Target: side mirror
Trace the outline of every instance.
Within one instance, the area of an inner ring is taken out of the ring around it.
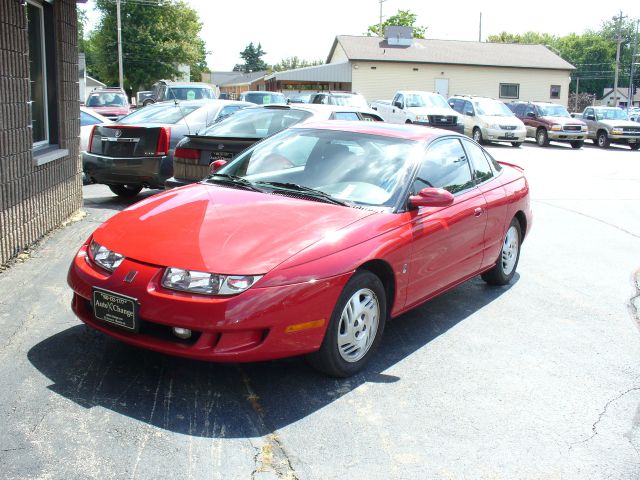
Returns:
[[[403,108],[402,102],[398,101],[396,101],[395,103],[394,101],[394,106],[400,109],[404,109]]]
[[[533,112],[527,112],[527,117],[534,118],[536,117],[536,114]]]
[[[222,159],[218,159],[210,163],[209,168],[210,166],[210,173],[214,173],[227,164],[227,160]]]
[[[431,188],[423,188],[417,195],[413,195],[409,197],[409,206],[414,208],[421,207],[443,207],[451,205],[454,201],[454,196],[446,190],[441,188]]]
[[[587,115],[586,118],[588,120],[595,120],[595,116],[593,115]]]
[[[464,111],[465,115],[473,117],[471,116],[474,116],[474,112],[472,111],[465,111],[465,113]]]

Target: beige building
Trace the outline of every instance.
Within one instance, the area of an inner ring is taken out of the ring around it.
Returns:
[[[550,101],[567,105],[570,75],[574,67],[544,46],[445,40],[407,39],[388,38],[340,35],[336,37],[329,53],[326,65],[308,68],[298,74],[293,71],[276,73],[265,77],[268,89],[285,91],[293,85],[302,87],[306,82],[329,90],[325,70],[332,69],[340,74],[334,81],[339,81],[345,88],[362,94],[370,101],[381,99],[391,99],[396,90],[424,90],[437,92],[446,97],[455,94],[468,94],[492,97],[505,101],[522,100]]]

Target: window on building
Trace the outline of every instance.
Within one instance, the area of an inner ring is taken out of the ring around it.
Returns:
[[[550,98],[555,99],[559,99],[560,97],[560,92],[561,86],[559,85],[551,85],[550,90]]]
[[[32,132],[34,145],[49,144],[49,135],[47,95],[46,61],[45,46],[44,16],[43,7],[34,3],[28,2],[26,6],[28,30],[29,52],[30,90],[30,103]]]
[[[505,83],[500,83],[499,98],[506,98],[515,99],[519,98],[519,84]]]

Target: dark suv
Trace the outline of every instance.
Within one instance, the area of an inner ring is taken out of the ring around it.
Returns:
[[[572,118],[564,106],[546,102],[514,102],[507,105],[525,125],[528,137],[535,138],[537,144],[542,147],[548,146],[550,141],[566,142],[570,143],[572,148],[578,149],[582,147],[587,136],[587,125],[579,119]]]

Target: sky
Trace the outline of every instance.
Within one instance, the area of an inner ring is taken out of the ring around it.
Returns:
[[[303,2],[299,0],[272,0],[268,2],[241,0],[226,2],[215,0],[184,0],[198,12],[203,25],[201,36],[206,41],[208,67],[214,71],[230,71],[236,63],[242,63],[239,53],[251,42],[261,43],[266,55],[262,58],[269,64],[275,64],[284,58],[296,56],[308,60],[326,60],[336,35],[363,35],[370,25],[378,23],[380,12],[380,0],[324,0],[320,2]],[[490,1],[481,2],[465,0],[432,2],[428,0],[384,0],[382,7],[384,17],[393,15],[399,10],[409,10],[417,15],[417,24],[427,27],[426,38],[460,40],[478,40],[480,15],[482,11],[482,38],[505,31],[512,33],[523,33],[527,31],[564,35],[574,32],[581,33],[588,29],[598,29],[601,24],[622,12],[630,19],[640,19],[640,0],[617,0],[607,9],[600,3],[547,1],[530,2]],[[93,9],[94,0],[89,0],[83,8],[87,10],[90,29],[99,16]]]

